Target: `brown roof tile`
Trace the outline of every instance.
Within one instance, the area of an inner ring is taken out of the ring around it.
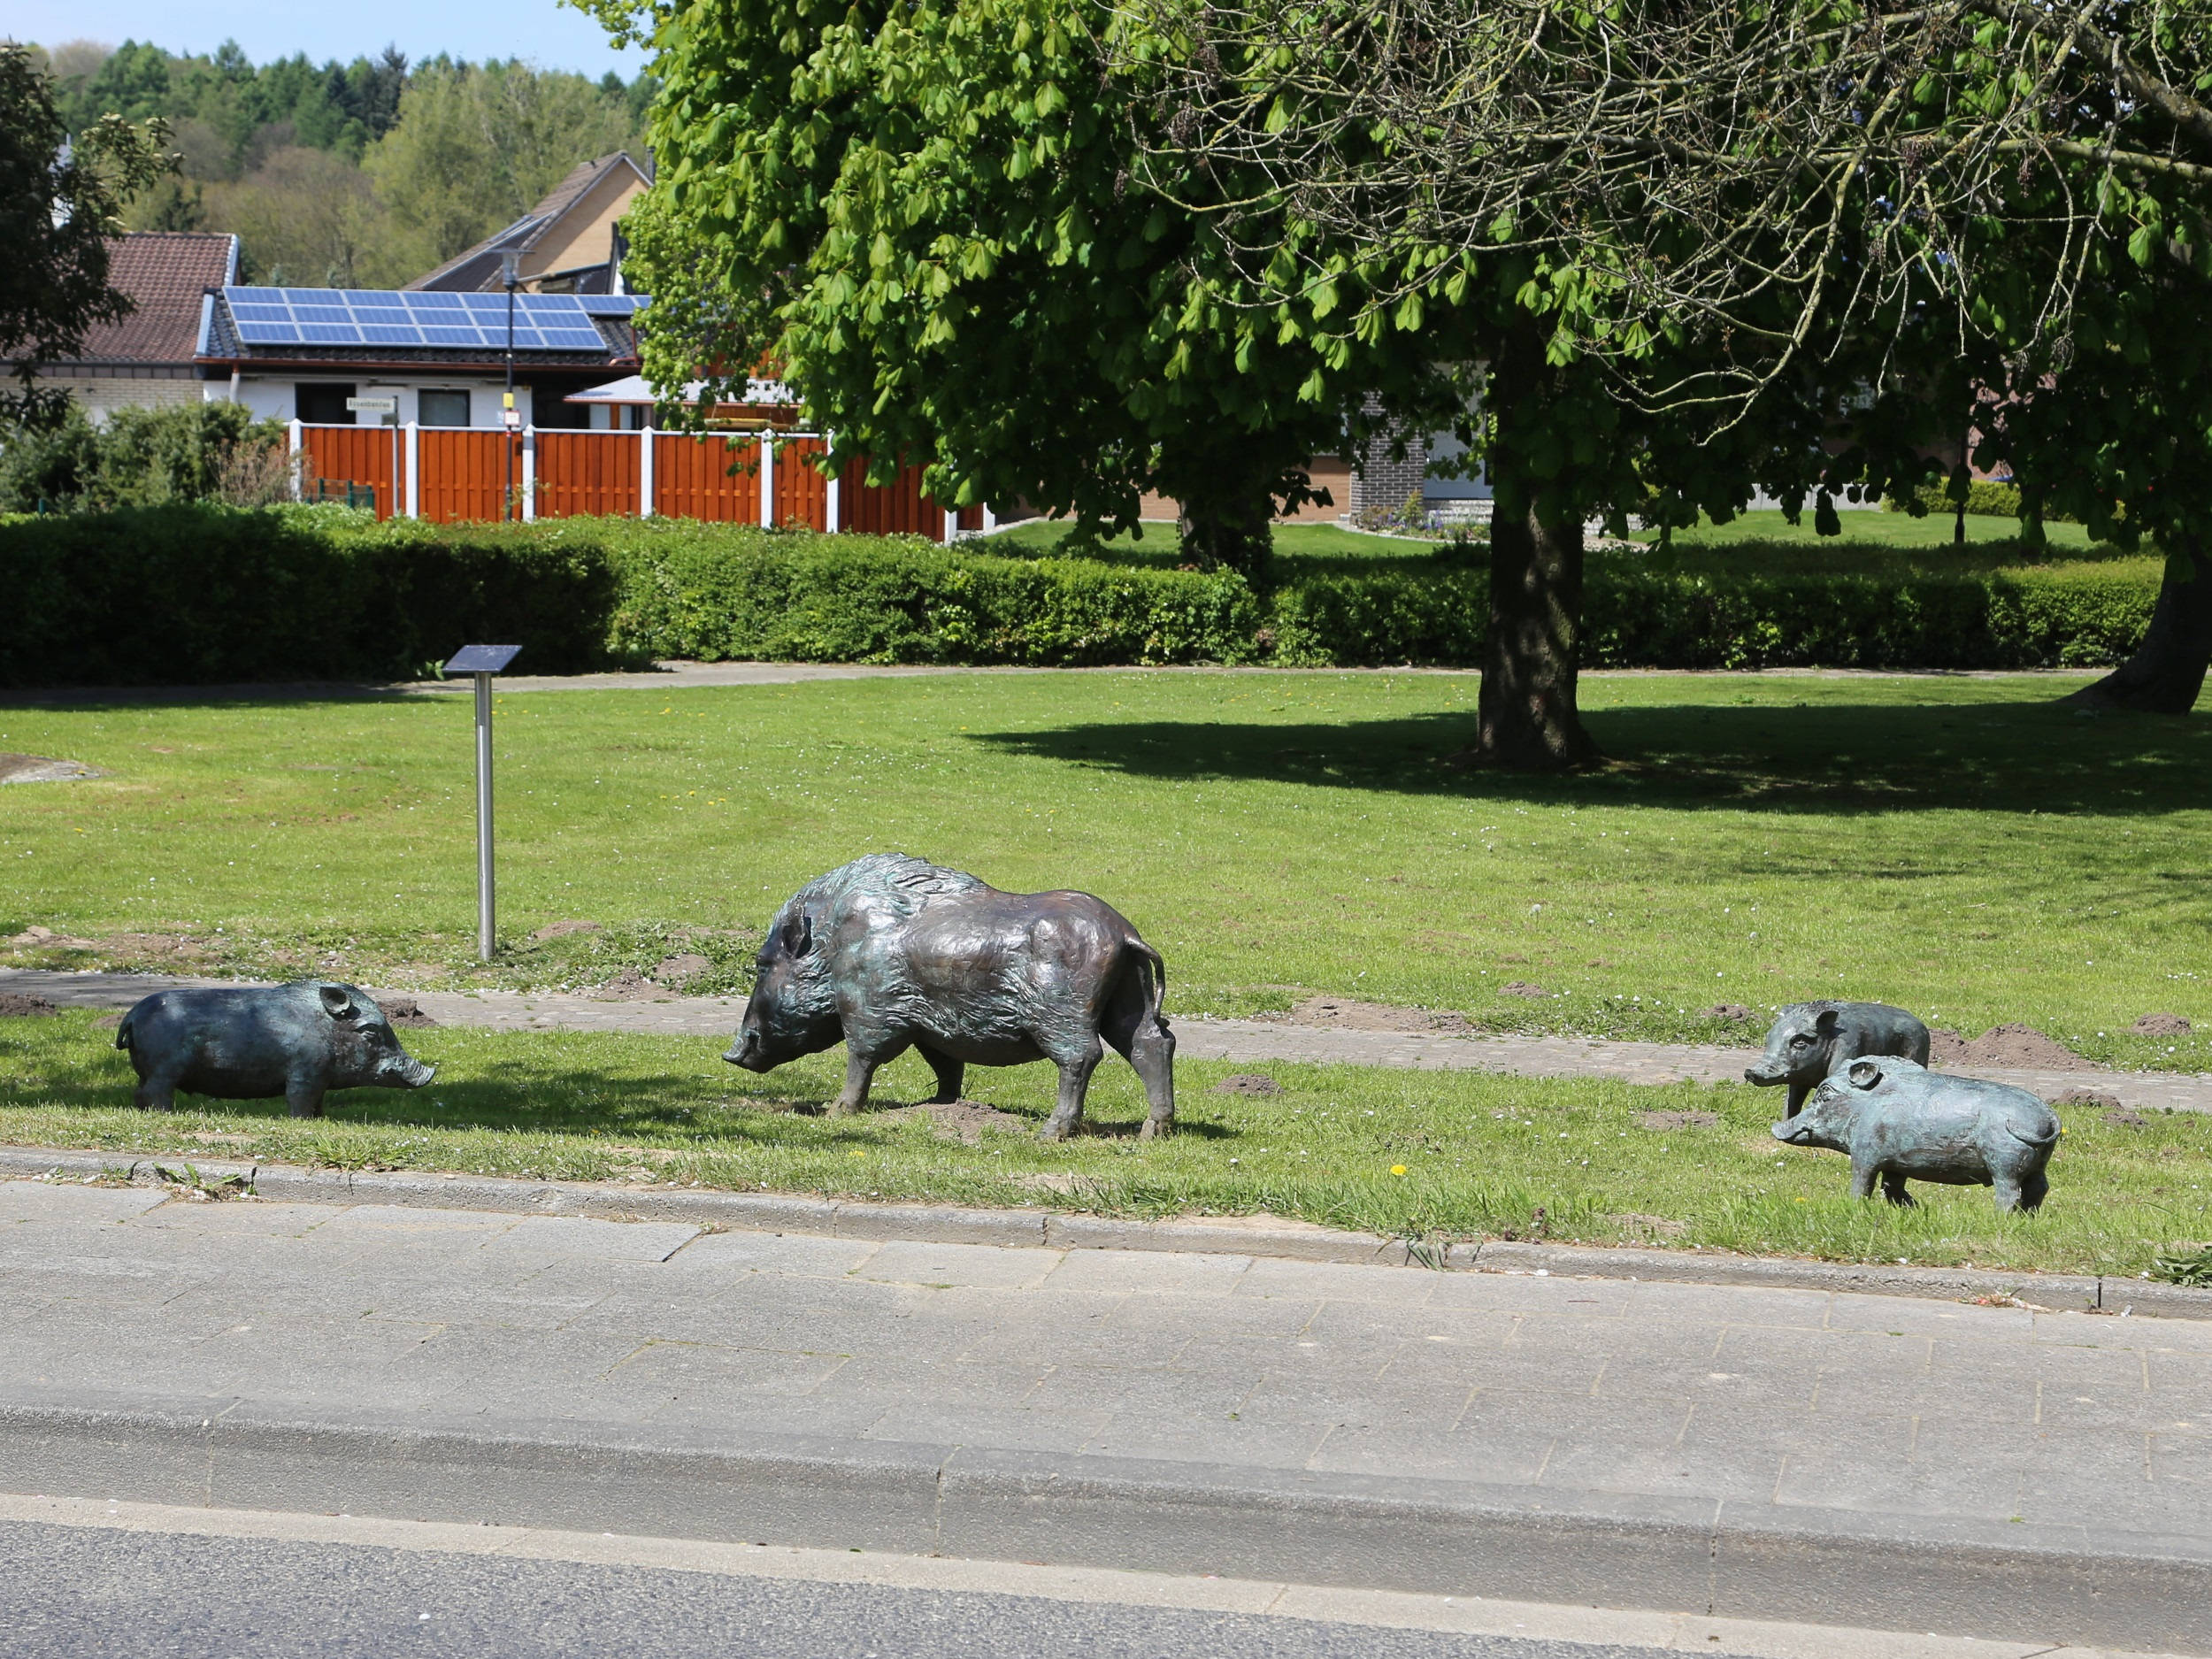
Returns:
[[[229,234],[155,232],[133,234],[110,240],[110,283],[135,301],[134,311],[120,321],[96,326],[88,335],[81,361],[109,363],[189,363],[195,356],[205,289],[231,280],[234,239]]]

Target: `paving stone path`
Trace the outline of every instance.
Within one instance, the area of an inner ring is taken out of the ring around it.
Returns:
[[[1740,1082],[1755,1049],[1555,1037],[1481,1037],[1348,1030],[1280,1022],[1183,1018],[1173,1020],[1180,1058],[1262,1064],[1269,1062],[1346,1064],[1428,1070],[1464,1070],[1549,1078],[1602,1077],[1641,1084]],[[618,1031],[726,1039],[736,1028],[743,1003],[731,997],[669,995],[645,1001],[603,1001],[581,994],[488,992],[407,992],[437,1022],[505,1030]],[[2050,1071],[1958,1066],[1955,1071],[2016,1085],[2047,1098],[2077,1087],[2107,1093],[2131,1107],[2212,1112],[2212,1075],[2095,1071]],[[34,994],[64,1007],[123,1008],[165,985],[239,983],[150,975],[0,970],[0,988]]]

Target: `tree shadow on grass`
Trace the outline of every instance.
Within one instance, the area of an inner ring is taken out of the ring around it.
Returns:
[[[423,1057],[441,1064],[441,1076],[420,1091],[364,1088],[332,1092],[326,1099],[324,1122],[329,1125],[644,1140],[705,1153],[744,1145],[839,1146],[848,1142],[874,1144],[903,1127],[900,1120],[879,1121],[879,1115],[924,1103],[932,1084],[920,1077],[877,1089],[868,1107],[853,1118],[829,1117],[837,1086],[802,1071],[783,1078],[638,1073],[580,1065],[518,1065],[514,1048],[502,1045],[496,1074],[471,1076],[460,1068],[484,1061],[438,1054],[432,1043],[417,1043]],[[6,1138],[9,1100],[67,1109],[131,1110],[134,1078],[127,1061],[112,1048],[111,1033],[95,1027],[83,1041],[40,1041],[36,1059],[10,1029],[32,1021],[0,1023],[0,1138]],[[176,1115],[143,1114],[149,1130],[202,1115],[293,1124],[283,1099],[220,1100],[178,1092]],[[971,1072],[972,1095],[1033,1125],[1044,1120],[1048,1108]],[[1086,1133],[1133,1136],[1143,1118],[1141,1101],[1106,1118],[1087,1113]],[[1191,1124],[1201,1136],[1226,1132]],[[1028,1068],[993,1068],[1006,1075]]]
[[[1994,702],[1800,706],[1701,704],[1603,709],[1585,715],[1608,764],[1564,777],[1471,769],[1456,760],[1476,735],[1471,711],[1340,723],[1101,722],[974,736],[998,751],[1163,780],[1271,782],[1552,805],[1638,805],[1845,814],[1961,809],[2013,813],[2156,814],[2204,805],[2212,772],[2212,721],[2116,715],[2090,717],[2052,703]]]

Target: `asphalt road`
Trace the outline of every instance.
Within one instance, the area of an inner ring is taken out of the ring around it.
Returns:
[[[498,1558],[329,1543],[157,1533],[0,1522],[0,1649],[14,1659],[250,1659],[313,1655],[319,1659],[412,1659],[419,1655],[511,1659],[641,1654],[659,1659],[1644,1659],[1659,1649],[1415,1632],[1288,1619],[995,1595]]]

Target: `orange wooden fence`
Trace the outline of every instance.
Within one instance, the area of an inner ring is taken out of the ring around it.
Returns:
[[[641,498],[643,455],[638,434],[619,432],[549,431],[534,434],[534,516],[541,518],[636,514]]]
[[[405,503],[396,494],[395,480],[404,476],[404,434],[396,428],[361,426],[308,426],[302,429],[301,475],[303,487],[311,491],[317,480],[369,486],[373,489],[376,516],[382,520],[405,510]],[[399,451],[398,465],[395,465],[396,449]]]
[[[760,522],[761,495],[758,444],[755,440],[663,434],[654,436],[654,511],[659,515],[717,522],[753,525]]]
[[[437,522],[495,520],[502,518],[639,515],[645,506],[649,441],[651,512],[666,517],[736,524],[761,523],[761,442],[756,436],[541,429],[510,439],[498,430],[303,426],[298,428],[303,477],[372,487],[380,518],[408,512]],[[856,465],[836,484],[835,524],[831,523],[833,485],[812,464],[827,450],[819,437],[796,436],[776,441],[772,459],[772,524],[944,539],[949,514],[923,493],[918,466],[909,466],[890,485],[867,485]],[[957,529],[982,529],[983,510],[968,507],[952,517]]]

